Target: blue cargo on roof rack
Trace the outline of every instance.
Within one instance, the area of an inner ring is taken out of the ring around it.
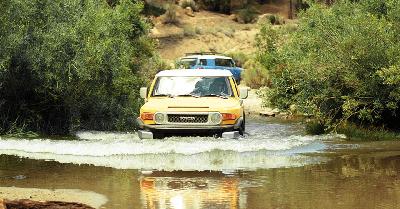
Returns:
[[[186,56],[180,58],[178,62],[179,68],[192,69],[209,69],[228,70],[232,73],[237,83],[240,83],[241,78],[241,74],[243,70],[242,68],[236,66],[236,65],[232,58],[216,52],[197,52],[193,53],[186,53]]]

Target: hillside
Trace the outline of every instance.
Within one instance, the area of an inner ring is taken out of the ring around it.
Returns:
[[[254,42],[255,37],[259,29],[259,23],[263,21],[267,21],[267,16],[272,15],[276,15],[280,17],[283,22],[288,22],[287,18],[289,9],[288,0],[284,0],[277,3],[273,3],[258,5],[255,11],[257,16],[254,22],[245,24],[237,22],[235,13],[230,15],[203,10],[196,12],[192,12],[184,9],[178,6],[176,8],[176,17],[178,21],[176,24],[164,24],[165,14],[152,19],[154,26],[151,32],[152,36],[159,41],[158,50],[162,58],[171,62],[189,52],[204,51],[215,51],[223,53],[235,53],[240,52],[246,54],[251,54],[255,51]]]

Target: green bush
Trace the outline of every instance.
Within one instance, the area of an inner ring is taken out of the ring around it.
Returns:
[[[256,44],[257,52],[254,58],[250,59],[245,63],[244,68],[246,69],[244,75],[245,84],[252,88],[259,88],[264,86],[269,87],[271,86],[271,80],[270,71],[276,68],[277,63],[278,65],[277,54],[277,46],[280,41],[279,39],[278,32],[269,24],[264,24],[256,36]]]
[[[259,12],[253,8],[255,7],[249,6],[246,7],[237,11],[237,18],[238,22],[247,23],[253,23],[257,20]]]
[[[134,122],[140,105],[138,88],[143,85],[144,79],[140,77],[139,71],[142,67],[153,55],[153,42],[147,37],[148,25],[140,16],[142,5],[134,3],[129,0],[121,0],[114,7],[110,7],[106,1],[88,0],[34,0],[30,1],[18,0],[5,0],[0,3],[2,10],[0,17],[0,133],[29,131],[43,132],[53,134],[65,134],[78,129],[117,130],[131,130],[135,127]]]
[[[288,36],[285,43],[281,45],[273,56],[269,53],[264,53],[263,67],[274,66],[270,71],[272,82],[267,99],[264,101],[281,109],[286,109],[294,103],[302,113],[314,115],[332,130],[345,121],[351,121],[358,124],[383,125],[394,128],[399,124],[400,84],[400,49],[400,20],[399,16],[400,2],[395,0],[367,0],[370,4],[345,1],[339,1],[330,7],[317,4],[312,4],[308,10],[300,14],[298,29]],[[269,40],[264,36],[262,40]]]
[[[269,22],[273,25],[279,25],[284,24],[284,21],[282,17],[278,15],[274,14],[270,15],[268,17]]]
[[[389,131],[384,127],[370,127],[372,126],[364,127],[360,126],[353,123],[344,123],[339,126],[338,125],[337,132],[338,132],[345,135],[347,140],[353,141],[362,140],[368,140],[372,141],[383,140],[399,140],[400,138],[400,133],[398,132],[393,131]]]
[[[327,131],[325,125],[319,121],[314,120],[312,121],[307,122],[305,127],[306,129],[306,133],[309,134],[314,135],[318,135],[325,134]]]
[[[180,6],[185,9],[185,8],[189,7],[194,11],[198,11],[199,9],[194,0],[180,0],[179,3]]]
[[[235,62],[236,66],[241,67],[243,67],[246,62],[250,59],[250,56],[249,55],[242,52],[240,52],[234,51],[236,52],[232,52],[226,53],[226,56],[231,57]]]
[[[231,11],[231,0],[200,0],[199,3],[200,3],[202,8],[205,9],[212,11],[220,12],[222,13],[229,14]]]
[[[162,15],[165,14],[166,10],[165,8],[164,8],[160,5],[155,5],[150,3],[146,1],[144,3],[144,7],[142,11],[142,14],[149,16],[151,15],[153,16],[157,16],[157,17]]]
[[[270,77],[268,72],[258,61],[254,59],[249,59],[244,65],[244,80],[246,85],[253,89],[257,89],[261,87],[268,86],[270,86],[270,81],[271,83]]]

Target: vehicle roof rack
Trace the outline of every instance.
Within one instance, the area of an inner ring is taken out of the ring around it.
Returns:
[[[211,52],[197,52],[189,53],[185,53],[186,56],[195,55],[224,55],[223,53],[215,52],[209,51]]]

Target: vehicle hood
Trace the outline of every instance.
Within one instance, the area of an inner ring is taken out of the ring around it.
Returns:
[[[190,112],[205,111],[222,111],[236,109],[242,108],[239,99],[235,98],[231,98],[225,99],[217,97],[202,97],[198,98],[192,97],[179,97],[171,98],[163,97],[161,98],[151,98],[142,106],[142,110],[152,112],[164,111],[173,112],[177,112],[186,111]]]

